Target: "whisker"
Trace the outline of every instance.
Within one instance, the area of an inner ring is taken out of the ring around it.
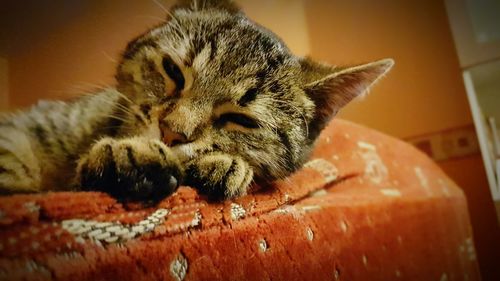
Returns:
[[[100,101],[103,102],[113,107],[117,110],[119,110],[124,113],[129,115],[133,115],[135,113],[132,109],[121,104],[117,102],[104,99]]]
[[[127,96],[120,92],[115,90],[114,92],[116,93],[126,101],[130,104],[132,104],[132,105],[136,103],[133,101]]]
[[[185,35],[184,35],[181,27],[177,21],[179,21],[178,20],[162,3],[157,0],[152,0],[158,7],[168,15],[171,19],[168,23],[172,23],[174,28],[175,29],[185,37]],[[164,19],[161,20],[164,21]],[[181,39],[180,37],[179,39]]]
[[[126,124],[131,124],[131,120],[127,119],[125,119],[121,117],[114,115],[105,115],[103,116],[108,117],[116,120],[121,121]]]
[[[118,63],[119,62],[105,51],[102,51],[102,54],[109,60],[114,63]]]
[[[84,85],[84,83],[78,83],[80,84],[75,84],[71,86],[71,91],[76,93],[77,94],[85,95],[88,94],[93,94],[92,92],[98,91],[97,87],[94,85]]]
[[[162,10],[168,14],[169,14],[169,10],[160,2],[157,0],[152,0],[152,2],[153,2]]]
[[[110,87],[109,85],[105,83],[99,83],[101,84],[92,83],[83,81],[78,83],[79,84],[83,86],[93,87],[101,89],[104,88]]]
[[[116,108],[115,109],[119,110],[123,113],[131,115],[135,113],[130,109],[121,105],[115,104]]]

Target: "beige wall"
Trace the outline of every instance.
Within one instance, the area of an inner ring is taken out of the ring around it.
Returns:
[[[44,7],[40,14],[36,14],[38,27],[26,27],[25,29],[35,29],[43,31],[47,36],[33,36],[28,45],[21,41],[22,46],[14,46],[10,56],[11,68],[10,85],[11,89],[10,102],[13,108],[24,107],[32,104],[41,98],[63,98],[83,92],[97,85],[105,85],[114,84],[113,76],[117,58],[119,54],[129,40],[144,31],[144,29],[157,23],[164,16],[161,10],[151,1],[129,1],[125,4],[120,5],[120,1],[91,1],[85,2],[85,6],[72,18],[60,23],[56,26],[51,25],[51,14],[63,13],[56,2],[42,2],[51,7]],[[32,6],[26,9],[37,9]]]
[[[314,57],[331,63],[342,64],[358,63],[386,57],[395,58],[396,65],[386,78],[380,82],[364,100],[353,103],[341,113],[342,117],[376,128],[399,137],[408,137],[473,123],[471,117],[456,55],[443,4],[439,1],[432,0],[414,1],[382,0],[380,1],[357,0],[353,1],[307,1],[307,11],[311,42],[311,52]]]
[[[5,110],[8,108],[9,85],[8,80],[8,62],[6,58],[0,57],[0,111]]]

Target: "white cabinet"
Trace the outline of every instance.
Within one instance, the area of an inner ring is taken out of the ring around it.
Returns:
[[[463,70],[463,77],[476,130],[492,196],[495,201],[500,202],[500,145],[499,141],[500,105],[500,1],[454,0],[445,0],[446,8],[460,63]]]
[[[452,32],[461,66],[465,69],[471,67],[487,62],[500,59],[500,1],[496,0],[445,0],[446,7]]]
[[[482,72],[477,69],[485,66],[480,65],[463,72],[463,76],[470,105],[483,159],[492,196],[495,201],[500,201],[500,152],[499,154],[500,144],[498,141],[498,129],[496,120],[500,120],[500,75],[489,83],[484,83],[484,77],[476,75]],[[500,70],[500,61],[495,63]]]

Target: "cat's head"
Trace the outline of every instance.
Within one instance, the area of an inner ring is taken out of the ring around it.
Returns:
[[[302,165],[319,133],[341,108],[358,95],[362,94],[392,67],[393,61],[388,59],[353,67],[332,67],[294,56],[280,39],[270,31],[251,21],[229,1],[196,0],[192,1],[182,1],[172,9],[166,22],[143,34],[127,46],[117,72],[118,89],[130,99],[138,114],[126,115],[130,120],[126,122],[131,133],[143,132],[163,138],[183,160],[191,159],[209,151],[220,151],[241,156],[251,165],[257,178],[269,180],[284,177]]]

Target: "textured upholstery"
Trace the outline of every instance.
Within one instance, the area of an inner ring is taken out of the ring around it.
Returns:
[[[236,200],[219,203],[209,203],[189,187],[182,187],[173,195],[153,207],[120,204],[103,193],[51,193],[40,195],[21,195],[0,198],[0,279],[61,280],[291,280],[480,280],[472,237],[472,233],[464,194],[430,159],[409,145],[375,131],[341,120],[333,122],[322,134],[311,159],[304,168],[287,179]]]

